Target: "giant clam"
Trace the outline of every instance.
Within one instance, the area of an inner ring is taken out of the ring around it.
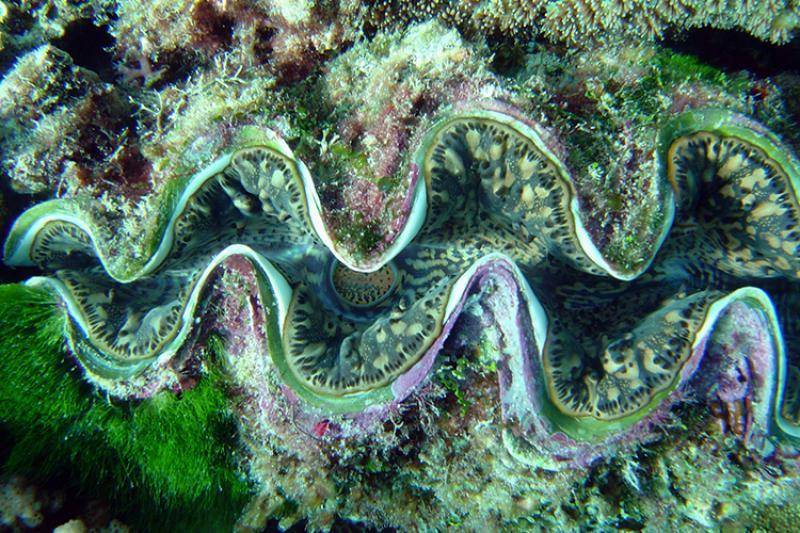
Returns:
[[[165,195],[163,223],[152,233],[151,255],[133,258],[111,253],[106,235],[92,217],[92,206],[58,199],[31,208],[18,219],[5,244],[5,261],[11,266],[36,266],[48,273],[27,282],[54,290],[68,309],[67,339],[88,374],[104,384],[136,375],[175,356],[194,329],[207,280],[224,259],[241,255],[256,269],[262,302],[268,310],[266,328],[271,359],[285,384],[315,413],[347,416],[400,403],[426,380],[439,350],[463,312],[487,315],[502,339],[494,349],[505,417],[515,430],[505,433],[511,454],[549,469],[593,457],[586,449],[599,439],[616,440],[630,425],[642,426],[685,388],[702,386],[709,402],[747,403],[740,437],[759,442],[765,455],[784,439],[798,436],[796,368],[788,358],[772,302],[765,291],[795,284],[798,276],[798,167],[795,159],[766,128],[733,113],[714,109],[685,112],[673,118],[662,128],[657,155],[662,187],[648,254],[628,269],[606,259],[590,233],[569,171],[548,145],[547,134],[531,121],[478,102],[446,114],[428,130],[408,163],[407,192],[399,230],[385,246],[370,255],[353,254],[332,237],[311,174],[273,132],[247,133],[240,145]],[[736,342],[753,348],[717,353],[731,321],[745,327]],[[749,368],[736,395],[726,389],[731,371]],[[698,368],[720,381],[697,380]],[[569,438],[555,446],[551,436],[562,432]]]

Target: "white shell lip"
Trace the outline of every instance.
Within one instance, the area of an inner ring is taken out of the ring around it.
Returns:
[[[385,250],[364,260],[355,259],[335,242],[325,222],[324,211],[315,183],[307,166],[296,158],[287,143],[272,130],[264,129],[265,141],[269,148],[290,161],[295,168],[303,186],[309,220],[316,236],[338,261],[351,270],[367,273],[377,271],[397,256],[416,236],[424,224],[428,207],[426,177],[420,175],[422,168],[418,163],[419,153],[414,156],[409,164],[408,194],[412,195],[409,207],[404,207],[402,228]],[[213,176],[223,170],[231,161],[235,151],[224,155],[194,175],[181,193],[173,214],[168,221],[157,249],[133,278],[151,273],[166,259],[171,248],[176,215],[184,209],[194,193]],[[649,267],[654,257],[650,257],[644,264],[630,272],[620,272],[602,256],[583,223],[579,203],[576,196],[571,203],[570,209],[579,245],[591,262],[611,276],[626,281],[634,279]],[[59,218],[77,225],[89,235],[93,242],[96,253],[111,276],[122,283],[130,280],[117,275],[98,246],[91,228],[77,217],[64,214],[53,214],[36,221],[27,231],[6,262],[15,265],[32,265],[28,254],[33,238],[45,223]],[[545,144],[539,132],[532,127],[503,112],[476,107],[475,109],[460,111],[457,116],[492,119],[500,123],[512,126],[528,138],[556,164],[564,177],[569,180],[569,174],[559,159]],[[659,248],[668,234],[674,215],[674,206],[671,198],[667,202],[668,212],[655,249]],[[427,138],[454,117],[446,117],[436,122],[430,129]]]
[[[479,269],[490,263],[503,263],[511,272],[524,298],[531,321],[535,341],[539,354],[543,353],[545,341],[548,329],[548,322],[547,313],[514,260],[499,252],[494,252],[485,255],[473,262],[469,268],[456,280],[451,289],[442,322],[447,322],[455,310],[467,287]]]
[[[36,218],[16,241],[6,260],[8,264],[18,266],[34,265],[29,254],[37,233],[48,223],[62,221],[74,224],[87,234],[101,263],[111,277],[123,283],[151,273],[166,259],[171,248],[176,215],[184,209],[195,192],[212,177],[227,167],[235,151],[219,158],[191,178],[182,192],[162,235],[158,247],[141,269],[128,280],[116,276],[97,241],[96,232],[89,217],[81,217],[79,213],[57,208],[52,212]],[[413,240],[424,223],[428,205],[426,182],[413,166],[408,191],[413,195],[403,229],[376,261],[366,265],[356,263],[340,252],[328,232],[324,222],[321,204],[314,182],[306,166],[295,158],[287,143],[271,133],[270,148],[290,160],[295,165],[304,186],[309,216],[313,229],[322,242],[337,259],[348,268],[361,272],[373,272],[387,264]],[[291,286],[269,260],[247,245],[233,244],[214,255],[197,279],[182,312],[180,329],[172,340],[158,356],[158,361],[165,361],[174,356],[189,334],[202,289],[213,270],[229,257],[240,256],[249,259],[266,278],[275,297],[279,331],[283,331],[292,295]],[[778,385],[773,405],[775,423],[784,434],[800,439],[800,428],[783,419],[780,414],[786,379],[785,356],[782,338],[769,295],[758,289],[742,288],[713,304],[710,313],[715,317],[732,301],[746,298],[756,301],[767,315],[778,356]],[[534,327],[534,338],[541,354],[548,327],[547,315],[514,261],[500,253],[492,253],[476,261],[454,284],[447,304],[444,321],[449,319],[466,287],[479,268],[492,261],[503,261],[510,265],[517,282],[522,289]],[[653,259],[634,273],[618,273],[603,257],[592,241],[579,215],[579,205],[574,197],[571,208],[580,245],[594,263],[617,279],[631,280],[647,269]],[[26,284],[33,286],[47,286],[57,292],[67,307],[70,315],[85,336],[89,330],[88,321],[64,285],[53,277],[32,277]],[[666,190],[670,197],[666,203],[668,212],[655,250],[659,249],[673,222],[674,212],[671,190]],[[481,110],[473,114],[509,121],[513,118],[498,112]],[[714,321],[707,321],[696,337],[701,338],[709,334]],[[22,220],[18,219],[12,228],[11,234]],[[525,131],[535,132],[523,124]]]
[[[228,246],[211,258],[207,266],[197,278],[182,311],[180,328],[175,336],[158,355],[156,363],[162,363],[172,358],[185,342],[194,322],[194,315],[204,288],[209,277],[220,264],[232,257],[243,257],[248,259],[259,272],[265,275],[274,296],[277,308],[278,325],[282,332],[292,295],[292,289],[288,282],[266,257],[246,245],[236,244]],[[88,320],[65,285],[56,278],[37,276],[29,279],[25,284],[34,287],[48,287],[55,291],[66,306],[72,319],[86,338],[90,329]]]
[[[674,196],[671,188],[664,188],[665,194],[669,197],[665,203],[666,213],[665,218],[653,248],[654,252],[642,264],[631,270],[626,272],[618,270],[615,266],[605,259],[591,237],[583,222],[578,199],[573,197],[570,207],[575,223],[576,234],[581,248],[590,260],[597,266],[614,278],[623,281],[630,281],[637,278],[650,267],[662,245],[668,235],[674,221],[675,209]]]
[[[591,262],[612,277],[624,281],[630,281],[636,278],[649,268],[667,236],[672,225],[674,217],[674,201],[671,188],[663,189],[668,196],[666,203],[667,212],[656,242],[654,248],[654,253],[639,266],[628,272],[621,272],[604,257],[592,238],[584,223],[577,194],[574,190],[574,181],[571,174],[564,165],[561,158],[548,147],[545,141],[543,132],[531,125],[501,111],[480,109],[464,112],[464,116],[487,117],[514,128],[523,134],[540,151],[545,154],[558,169],[561,177],[569,182],[574,194],[570,204],[570,210],[574,223],[576,236],[580,247]]]
[[[79,227],[89,236],[92,241],[94,249],[99,252],[98,248],[94,240],[94,232],[88,223],[84,220],[77,216],[64,213],[53,213],[39,218],[26,230],[24,234],[19,240],[10,255],[3,259],[9,266],[35,266],[29,254],[34,239],[40,230],[46,225],[52,222],[61,221],[70,223]],[[19,220],[12,227],[10,233],[13,233]]]
[[[409,188],[413,196],[402,228],[384,252],[368,262],[359,262],[348,256],[333,240],[324,221],[323,210],[316,186],[306,165],[301,161],[297,160],[286,142],[270,130],[265,130],[269,147],[294,165],[303,185],[308,213],[313,230],[326,248],[343,264],[351,270],[367,273],[377,271],[399,254],[414,238],[424,223],[427,210],[427,193],[424,181],[417,178],[412,171]],[[139,271],[130,277],[119,275],[111,265],[106,255],[95,239],[96,232],[87,221],[76,214],[58,212],[49,214],[38,219],[27,228],[6,260],[7,264],[17,266],[34,266],[29,253],[35,237],[45,224],[55,221],[65,221],[80,227],[91,239],[95,252],[109,275],[117,281],[125,283],[151,273],[160,266],[169,254],[172,244],[176,215],[183,211],[193,195],[212,177],[227,168],[236,150],[222,156],[191,177],[180,195],[173,212],[166,224],[158,246]]]
[[[296,160],[296,165],[302,180],[306,194],[309,218],[315,233],[325,246],[334,256],[340,262],[350,270],[366,273],[377,271],[397,256],[415,237],[424,223],[427,212],[427,192],[424,180],[418,179],[412,171],[409,189],[413,188],[413,195],[411,206],[402,229],[385,251],[371,261],[359,262],[346,255],[333,240],[324,221],[322,205],[315,185],[308,168],[300,161]]]
[[[772,382],[766,385],[772,398],[765,400],[765,408],[771,412],[766,415],[770,422],[775,425],[782,434],[793,439],[800,439],[800,427],[783,418],[781,412],[784,399],[788,371],[786,349],[784,339],[777,316],[777,312],[769,295],[762,289],[751,286],[745,286],[731,292],[713,303],[708,310],[706,319],[695,336],[695,341],[692,346],[692,350],[696,351],[712,334],[718,318],[734,302],[743,302],[751,308],[759,311],[766,322],[775,357],[776,372]]]
[[[481,107],[481,102],[477,102],[474,108],[459,109],[455,115],[445,117],[434,123],[423,139],[429,140],[444,125],[450,121],[462,118],[490,119],[514,129],[523,135],[557,167],[562,179],[569,181],[574,194],[570,204],[570,209],[579,246],[591,263],[612,277],[624,281],[629,281],[637,278],[650,267],[659,249],[668,235],[672,225],[675,211],[672,188],[665,188],[664,192],[668,197],[665,203],[666,215],[653,249],[654,253],[632,271],[622,272],[605,258],[593,240],[584,223],[579,201],[574,189],[574,183],[569,172],[558,155],[554,153],[545,140],[548,134],[541,129],[501,110]],[[421,161],[416,162],[422,168]],[[422,154],[417,154],[416,159]]]
[[[174,210],[165,227],[158,246],[154,252],[140,269],[131,276],[122,276],[118,270],[113,267],[107,255],[97,241],[96,231],[91,222],[75,213],[70,213],[63,210],[48,214],[38,218],[28,227],[19,239],[10,255],[4,261],[11,266],[34,266],[30,253],[33,242],[39,232],[46,224],[57,221],[66,222],[77,226],[89,237],[93,248],[105,271],[116,281],[123,283],[129,282],[151,273],[166,259],[171,249],[176,219],[176,215],[184,209],[192,195],[213,176],[221,171],[229,164],[232,154],[226,154],[193,176],[182,191]],[[10,232],[12,235],[22,219],[18,218]]]

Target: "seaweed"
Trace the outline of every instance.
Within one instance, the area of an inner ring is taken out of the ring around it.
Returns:
[[[83,377],[79,367],[66,350],[63,332],[65,315],[47,292],[17,284],[0,286],[0,404],[0,427],[11,447],[2,466],[5,474],[22,474],[38,484],[64,478],[83,496],[108,500],[114,512],[130,524],[143,529],[231,529],[246,501],[250,488],[236,465],[237,434],[234,420],[227,407],[224,375],[212,360],[195,387],[177,394],[164,390],[145,400],[123,402],[103,397]]]

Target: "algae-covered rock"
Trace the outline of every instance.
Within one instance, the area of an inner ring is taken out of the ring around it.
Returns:
[[[784,43],[796,29],[794,2],[692,4],[691,12],[612,2],[596,13],[596,2],[355,2],[201,0],[170,2],[22,2],[0,11],[5,72],[0,85],[0,214],[21,212],[4,236],[3,266],[26,283],[0,286],[0,422],[5,470],[31,479],[5,514],[20,527],[97,527],[89,509],[37,523],[35,487],[59,487],[108,502],[107,527],[150,529],[338,529],[345,521],[404,530],[585,530],[781,529],[791,524],[800,487],[797,474],[800,431],[800,261],[800,172],[794,76],[733,71],[651,41],[658,35],[704,24]]]

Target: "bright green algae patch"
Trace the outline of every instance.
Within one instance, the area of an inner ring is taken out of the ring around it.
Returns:
[[[171,527],[229,529],[238,517],[249,490],[235,463],[236,429],[228,409],[222,374],[212,368],[194,388],[177,395],[167,391],[138,402],[111,402],[86,383],[76,365],[66,354],[64,338],[64,316],[48,293],[19,285],[0,285],[0,419],[0,426],[13,444],[3,466],[5,473],[24,474],[37,483],[66,476],[84,495],[124,505],[115,509],[126,521],[144,529]]]

